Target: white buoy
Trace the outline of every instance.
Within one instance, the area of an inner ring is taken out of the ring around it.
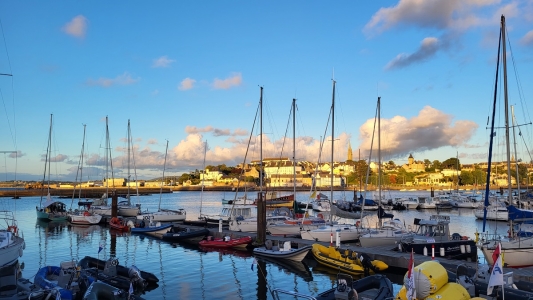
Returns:
[[[460,250],[463,255],[466,251],[465,248],[465,245],[460,245]]]
[[[219,218],[219,232],[222,232],[222,220],[223,219]]]
[[[440,249],[440,256],[443,257],[445,256],[445,249],[446,248],[442,247]]]
[[[467,244],[466,247],[466,251],[467,253],[471,253],[471,246]]]
[[[341,243],[340,233],[340,229],[337,229],[336,232],[336,247],[340,247]]]
[[[428,255],[428,252],[427,247],[424,247],[423,251],[423,255],[426,256]]]

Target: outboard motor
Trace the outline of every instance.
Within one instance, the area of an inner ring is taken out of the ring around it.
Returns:
[[[109,276],[117,276],[117,268],[116,268],[119,263],[117,258],[113,257],[110,257],[106,262],[104,268],[103,273]]]
[[[142,277],[141,274],[140,270],[134,265],[133,265],[129,268],[128,273],[128,275],[131,281],[142,286],[144,286],[146,282]]]

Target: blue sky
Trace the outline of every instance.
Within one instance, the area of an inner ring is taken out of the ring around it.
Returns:
[[[401,0],[397,1],[278,1],[263,3],[244,1],[131,1],[127,3],[111,1],[4,1],[0,3],[0,17],[3,33],[0,49],[0,72],[14,75],[0,77],[3,110],[0,125],[1,150],[16,150],[19,155],[5,154],[0,164],[0,180],[12,180],[16,170],[18,179],[42,180],[50,117],[53,113],[52,180],[75,180],[80,156],[84,123],[87,131],[83,180],[96,180],[104,177],[105,117],[109,117],[109,129],[115,177],[125,177],[127,172],[125,137],[129,118],[134,144],[135,169],[139,178],[161,177],[167,139],[169,143],[166,176],[203,167],[203,142],[208,141],[206,164],[235,164],[243,162],[250,134],[256,137],[258,125],[251,131],[259,100],[259,86],[264,86],[264,157],[292,156],[292,142],[282,142],[286,133],[292,139],[292,128],[287,129],[292,98],[297,98],[296,159],[318,161],[319,138],[325,135],[331,140],[330,126],[326,132],[331,102],[333,77],[337,82],[335,120],[335,160],[345,161],[347,146],[351,143],[356,159],[360,149],[364,159],[368,154],[377,98],[381,95],[382,159],[405,163],[410,152],[417,159],[443,160],[459,155],[462,163],[486,162],[488,143],[487,118],[491,110],[500,16],[506,15],[508,38],[512,47],[509,52],[509,102],[515,109],[518,124],[530,122],[530,110],[525,104],[533,93],[530,83],[533,70],[533,1],[461,0],[434,1]],[[517,150],[519,159],[530,160],[519,140]],[[522,133],[531,149],[531,129],[522,126]],[[246,160],[258,158],[256,142]],[[330,155],[328,142],[320,160],[327,161]],[[523,95],[518,95],[515,73],[519,76]]]

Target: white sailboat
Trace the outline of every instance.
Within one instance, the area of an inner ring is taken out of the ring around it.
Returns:
[[[68,219],[72,224],[85,225],[90,225],[97,224],[101,221],[102,217],[101,215],[93,213],[85,209],[72,211],[72,205],[74,201],[76,191],[74,188],[73,192],[71,204],[71,208],[68,214]],[[80,158],[79,169],[78,167],[80,178],[79,182],[80,186],[78,193],[78,197],[80,203],[81,201],[81,193],[82,189],[81,178],[83,178],[83,163],[85,142],[86,126],[84,123],[82,148]]]
[[[162,188],[164,183],[165,177],[166,162],[168,149],[168,141],[167,139],[165,154],[163,173],[161,185],[160,190],[160,195],[158,207],[158,211],[154,212],[146,212],[136,216],[138,220],[146,220],[152,222],[167,222],[184,221],[186,217],[186,211],[183,209],[174,210],[168,209],[161,209],[162,192]]]
[[[67,219],[66,205],[62,202],[53,200],[50,194],[50,165],[51,157],[52,135],[52,124],[53,116],[51,113],[50,118],[50,124],[47,151],[45,162],[45,166],[43,180],[41,186],[43,190],[45,183],[45,179],[47,182],[47,193],[46,200],[43,204],[43,198],[41,193],[40,203],[39,207],[36,207],[37,219],[51,221],[66,221]]]
[[[368,232],[360,236],[359,239],[362,247],[371,247],[388,245],[393,246],[400,242],[403,236],[408,233],[404,225],[398,220],[393,220],[382,222],[382,216],[378,214],[379,222],[378,228],[370,228]],[[378,199],[381,199],[382,190],[381,177],[381,142],[380,119],[380,97],[378,97],[377,108],[377,114],[378,146]],[[382,208],[381,200],[378,205]]]
[[[486,260],[490,265],[494,264],[493,255],[498,246],[501,245],[501,250],[505,257],[505,266],[515,268],[533,266],[533,237],[510,237],[504,238],[497,236],[493,236],[484,232],[478,246],[481,250]],[[502,53],[503,67],[505,118],[505,132],[507,156],[507,179],[508,199],[509,203],[513,203],[512,199],[511,170],[509,127],[508,101],[506,57],[506,41],[505,18],[502,14],[501,21],[500,41],[502,46]],[[491,135],[489,149],[489,166],[487,178],[489,179],[490,171],[492,149],[493,135]],[[489,205],[488,190],[489,180],[487,180],[485,199],[485,212]],[[494,116],[495,112],[493,111],[492,125],[491,130],[494,131]],[[486,214],[485,214],[483,226],[483,231],[485,231],[485,226]],[[496,100],[496,92],[495,90],[494,111]]]
[[[140,203],[134,204],[131,203],[130,186],[131,179],[130,170],[130,158],[133,156],[129,154],[133,148],[133,145],[131,133],[130,120],[128,120],[128,139],[127,143],[128,147],[128,156],[127,161],[128,168],[127,189],[127,193],[126,200],[118,202],[118,215],[126,217],[133,217],[137,216],[140,212]],[[136,171],[135,174],[136,198],[138,203],[139,194],[138,191],[138,184],[136,176]],[[134,164],[135,167],[135,161]]]
[[[331,242],[333,234],[340,231],[340,237],[342,241],[357,240],[361,235],[361,230],[352,224],[330,224],[328,225],[322,225],[315,229],[304,229],[300,231],[301,239],[325,242]],[[334,133],[334,123],[335,101],[335,91],[336,81],[333,80],[331,113],[332,119],[331,140],[331,162],[334,163],[334,142],[335,138]],[[333,179],[334,173],[332,164],[331,173],[331,182],[330,199],[333,199]]]

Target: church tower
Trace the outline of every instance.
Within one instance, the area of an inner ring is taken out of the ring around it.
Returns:
[[[411,153],[410,156],[408,158],[408,164],[411,165],[414,163],[414,159]]]
[[[349,161],[353,161],[353,155],[350,141],[349,143],[347,155],[347,160]]]

